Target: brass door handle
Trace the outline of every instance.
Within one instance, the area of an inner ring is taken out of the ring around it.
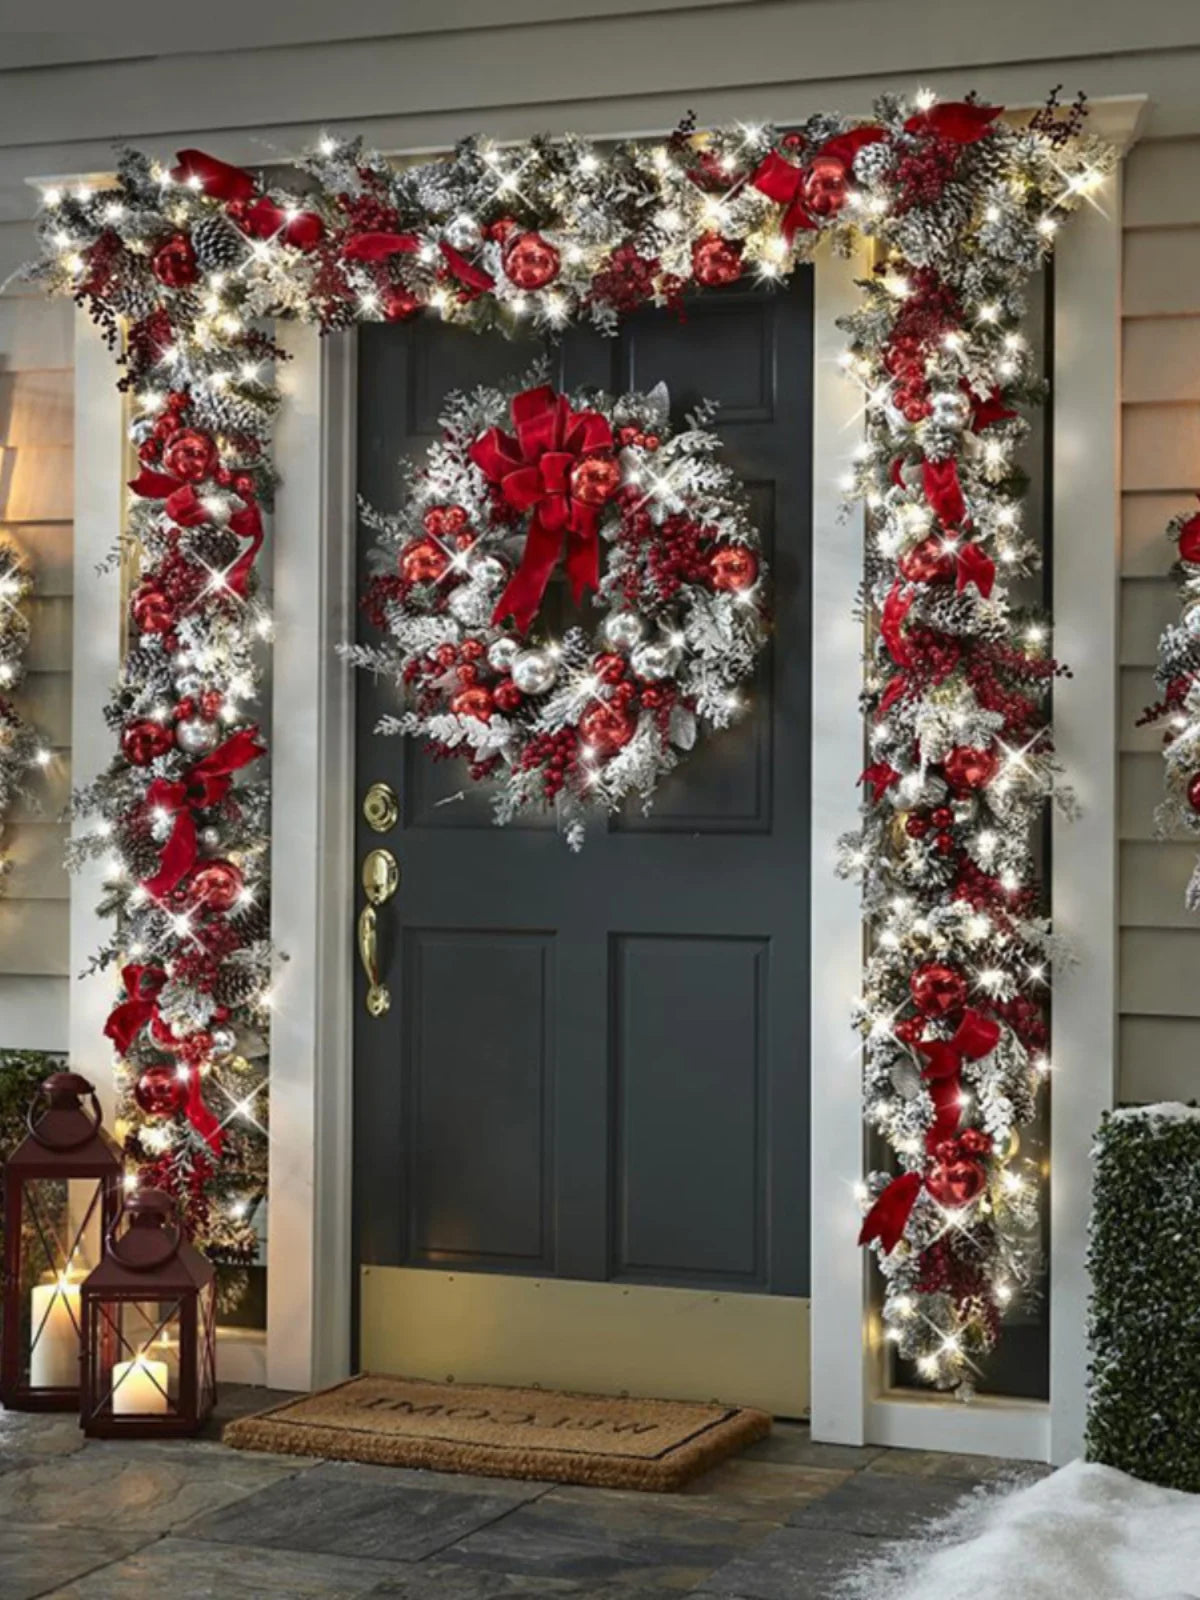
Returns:
[[[370,1016],[377,1018],[386,1013],[390,1006],[390,991],[380,980],[378,949],[378,926],[377,909],[395,894],[400,878],[399,868],[394,856],[387,849],[377,848],[368,852],[362,865],[362,882],[366,900],[358,919],[358,950],[367,981],[366,1008]]]

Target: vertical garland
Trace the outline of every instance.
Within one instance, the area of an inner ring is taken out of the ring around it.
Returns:
[[[29,569],[14,545],[0,538],[0,893],[11,864],[2,842],[6,818],[16,798],[25,791],[31,771],[48,767],[52,753],[41,745],[34,730],[19,713],[12,698],[24,677],[24,661],[29,639],[29,624],[23,608],[34,587]]]
[[[876,626],[862,700],[870,741],[861,832],[844,844],[843,870],[861,875],[871,947],[861,1009],[868,1121],[890,1144],[899,1172],[869,1179],[864,1237],[881,1256],[888,1334],[931,1384],[968,1391],[1005,1306],[1033,1287],[1038,1173],[1018,1142],[1046,1068],[1046,1002],[1054,945],[1032,861],[1032,835],[1052,795],[1065,807],[1045,707],[1054,673],[1045,622],[1012,602],[1010,585],[1036,569],[1037,551],[1021,530],[1021,480],[1013,457],[1039,390],[1020,331],[1023,285],[1048,257],[1059,222],[1103,179],[1109,152],[1081,136],[1082,104],[1061,115],[1055,98],[1022,127],[1001,121],[999,107],[884,97],[867,124],[822,114],[787,132],[744,125],[701,133],[689,119],[668,139],[599,151],[573,136],[504,148],[468,139],[447,159],[398,170],[354,140],[325,139],[304,165],[310,183],[301,198],[194,150],[169,169],[127,155],[116,188],[47,195],[45,280],[89,305],[122,348],[141,466],[129,532],[147,561],[131,610],[136,637],[108,711],[121,754],[78,800],[100,825],[79,851],[110,855],[115,935],[98,960],[121,967],[123,994],[107,1025],[131,1091],[131,1150],[146,1171],[185,1198],[194,1233],[217,1255],[236,1260],[253,1246],[245,1214],[264,1185],[267,789],[233,778],[263,753],[253,722],[257,641],[270,627],[255,594],[254,560],[271,487],[272,350],[254,319],[290,315],[329,330],[427,313],[475,330],[556,332],[581,317],[610,332],[640,304],[678,308],[686,289],[781,281],[825,239],[842,252],[873,238],[883,258],[847,328],[846,372],[864,391],[865,441],[846,488],[870,513],[865,605]]]
[[[1155,680],[1161,699],[1145,710],[1137,725],[1162,725],[1165,793],[1154,818],[1158,837],[1200,836],[1200,512],[1178,514],[1169,523],[1165,534],[1176,545],[1177,557],[1173,570],[1179,588],[1180,619],[1165,628],[1159,641]],[[1200,861],[1196,862],[1184,894],[1188,911],[1200,911]]]

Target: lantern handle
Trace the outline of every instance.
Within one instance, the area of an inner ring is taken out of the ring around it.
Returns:
[[[29,1106],[26,1115],[26,1126],[31,1137],[43,1148],[63,1152],[68,1152],[82,1147],[92,1141],[101,1126],[102,1116],[97,1093],[93,1088],[88,1091],[88,1098],[91,1108],[91,1119],[86,1132],[79,1137],[66,1142],[52,1142],[39,1133],[39,1124],[33,1120],[42,1100],[50,1095],[45,1083],[39,1088]]]
[[[172,1221],[168,1229],[162,1229],[166,1248],[161,1253],[148,1259],[135,1260],[123,1255],[121,1247],[124,1236],[118,1237],[117,1230],[127,1209],[123,1201],[106,1235],[106,1248],[109,1255],[128,1270],[136,1272],[152,1271],[175,1257],[182,1239],[181,1231],[177,1223]]]

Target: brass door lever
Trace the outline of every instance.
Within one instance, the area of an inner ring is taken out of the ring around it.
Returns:
[[[395,894],[400,880],[399,866],[391,852],[382,848],[374,848],[367,853],[362,866],[362,882],[366,900],[358,918],[358,949],[367,981],[366,1008],[369,1015],[376,1019],[386,1013],[390,1006],[390,993],[386,985],[381,983],[379,972],[377,910]]]

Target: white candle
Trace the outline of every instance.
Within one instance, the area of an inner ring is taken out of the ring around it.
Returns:
[[[31,1324],[30,1383],[32,1388],[78,1388],[80,1381],[80,1285],[61,1275],[55,1283],[34,1285],[31,1295]]]
[[[148,1415],[165,1413],[168,1408],[167,1388],[168,1371],[166,1362],[151,1360],[141,1353],[131,1361],[115,1363],[112,1370],[113,1415]]]

